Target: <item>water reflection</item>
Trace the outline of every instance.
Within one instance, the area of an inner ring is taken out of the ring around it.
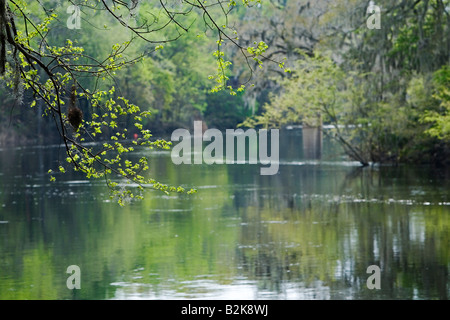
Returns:
[[[280,136],[281,148],[280,171],[276,176],[259,176],[259,166],[241,165],[218,165],[176,166],[171,163],[169,152],[152,153],[150,164],[152,171],[163,181],[197,187],[200,192],[192,196],[163,194],[149,191],[144,201],[121,208],[109,200],[102,181],[87,182],[77,173],[61,175],[56,183],[50,183],[45,173],[54,163],[57,154],[62,151],[58,147],[5,150],[0,151],[0,299],[382,299],[448,299],[450,186],[448,171],[423,167],[388,167],[360,168],[357,164],[331,159],[337,150],[325,140],[323,144],[323,160],[306,161],[303,156],[298,132],[293,131],[288,135]],[[66,288],[66,267],[72,264],[79,265],[82,271],[82,289],[71,291]],[[381,290],[370,290],[366,288],[367,267],[374,264],[381,267]]]

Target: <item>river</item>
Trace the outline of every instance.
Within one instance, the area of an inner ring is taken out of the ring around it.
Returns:
[[[136,156],[149,156],[150,175],[162,182],[198,188],[195,195],[177,194],[166,195],[154,190],[146,191],[144,201],[132,201],[122,208],[111,198],[103,180],[88,181],[78,173],[56,174],[56,182],[50,182],[47,171],[65,159],[63,146],[37,146],[0,149],[0,299],[449,299],[450,170],[425,166],[373,166],[364,168],[342,157],[339,147],[324,138],[320,159],[306,160],[302,148],[302,130],[294,129],[280,132],[280,160],[279,173],[272,176],[260,176],[260,165],[241,164],[235,165],[173,165],[169,151],[148,151],[137,149]],[[67,268],[72,265],[80,266],[80,289],[67,289]],[[380,289],[368,289],[367,281],[371,275],[366,269],[373,265],[380,267],[379,279]]]

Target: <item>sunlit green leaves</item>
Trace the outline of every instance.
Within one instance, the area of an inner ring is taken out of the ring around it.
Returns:
[[[449,87],[450,83],[450,66],[444,66],[433,74],[433,87],[434,93],[431,98],[426,96],[421,99],[422,104],[437,105],[440,107],[436,109],[428,108],[422,117],[422,122],[432,124],[432,126],[426,130],[426,133],[431,136],[446,141],[450,141],[450,91]],[[423,82],[419,84],[419,89],[416,85],[414,92],[421,92],[424,85]]]
[[[179,11],[170,11],[174,8],[161,2],[159,6],[153,7],[147,3],[141,3],[144,14],[136,13],[136,30],[129,23],[124,24],[124,15],[131,13],[128,6],[114,2],[107,7],[102,1],[84,1],[83,12],[87,22],[93,14],[109,16],[99,25],[95,25],[95,21],[82,29],[83,33],[68,33],[60,28],[64,23],[65,17],[57,10],[46,8],[47,2],[28,3],[22,0],[7,3],[11,6],[12,15],[7,18],[16,22],[15,42],[7,53],[14,57],[8,60],[5,77],[10,88],[18,88],[18,82],[33,95],[30,106],[38,105],[53,122],[67,152],[67,157],[55,169],[60,175],[73,165],[75,171],[83,173],[89,179],[116,179],[130,182],[129,186],[108,184],[123,204],[123,199],[137,196],[130,190],[151,186],[164,192],[186,192],[182,187],[170,187],[148,178],[148,164],[141,159],[136,162],[130,156],[135,147],[170,149],[170,143],[160,139],[154,141],[149,128],[149,118],[157,116],[163,124],[167,120],[177,121],[191,116],[192,112],[203,112],[206,108],[206,93],[209,87],[207,74],[214,84],[212,91],[228,90],[233,95],[244,90],[245,84],[233,87],[229,84],[232,63],[225,45],[237,46],[246,57],[261,66],[268,46],[263,42],[258,42],[250,48],[241,47],[238,42],[238,33],[228,19],[233,6],[251,7],[262,2],[258,0],[229,1],[230,8],[226,9],[226,3],[203,1],[177,4]],[[73,121],[74,109],[80,116],[80,125]],[[199,51],[194,40],[204,42]],[[136,43],[136,38],[144,41],[132,48],[131,43]],[[120,73],[125,66],[136,66],[132,69]],[[180,40],[181,45],[171,45],[174,40]],[[140,89],[123,90],[130,85]],[[101,29],[101,25],[108,25],[108,30]],[[103,41],[95,41],[101,35]]]

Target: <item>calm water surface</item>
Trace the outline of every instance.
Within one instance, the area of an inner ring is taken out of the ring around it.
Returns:
[[[450,174],[449,170],[424,167],[380,167],[360,168],[357,163],[345,161],[340,157],[338,148],[325,140],[322,160],[305,160],[303,156],[301,132],[293,130],[280,133],[280,170],[276,176],[259,176],[260,165],[172,165],[169,152],[141,152],[135,156],[149,155],[152,175],[162,182],[198,188],[196,195],[168,195],[148,190],[143,201],[131,201],[124,209],[111,200],[103,181],[88,181],[76,173],[58,174],[56,183],[51,183],[46,172],[65,159],[64,151],[60,146],[0,149],[0,299],[449,299],[449,282]],[[365,284],[369,276],[365,271],[370,264],[381,267],[381,290],[369,290]],[[78,265],[81,270],[81,290],[69,290],[66,286],[68,265]]]

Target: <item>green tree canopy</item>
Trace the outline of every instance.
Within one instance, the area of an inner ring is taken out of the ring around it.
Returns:
[[[425,162],[444,162],[448,160],[449,145],[448,90],[450,54],[449,36],[450,24],[450,2],[446,0],[366,1],[361,0],[337,1],[305,1],[295,11],[291,1],[276,1],[286,16],[301,22],[301,27],[287,29],[287,19],[281,34],[287,35],[291,30],[297,32],[296,40],[302,39],[298,46],[304,45],[303,55],[291,55],[292,75],[277,77],[272,89],[273,94],[260,115],[247,120],[244,125],[256,125],[275,126],[291,123],[302,123],[306,125],[320,125],[322,121],[333,126],[332,135],[342,143],[348,155],[365,165],[371,162],[397,162],[402,161]],[[278,37],[276,47],[285,52],[296,52],[292,47],[291,37]],[[380,28],[372,28],[367,22],[374,17],[369,5],[376,5],[379,9]],[[313,15],[308,20],[307,13]]]
[[[159,148],[168,149],[171,143],[162,139],[152,140],[151,131],[145,125],[152,112],[163,121],[176,118],[177,109],[171,105],[190,104],[192,109],[205,109],[204,103],[195,97],[198,88],[206,88],[208,79],[212,81],[209,85],[212,91],[229,90],[232,95],[245,87],[241,84],[234,88],[228,82],[230,64],[222,48],[226,45],[236,46],[244,59],[256,61],[260,66],[267,46],[261,41],[247,47],[239,43],[238,33],[230,19],[232,11],[239,6],[250,8],[261,0],[246,0],[239,4],[234,1],[184,1],[172,3],[166,1],[112,0],[42,0],[30,3],[23,0],[0,0],[0,77],[14,93],[16,102],[21,100],[24,93],[30,95],[29,106],[44,105],[43,113],[51,118],[66,149],[67,157],[66,162],[60,164],[58,170],[63,173],[68,166],[85,174],[87,178],[103,178],[121,204],[124,197],[142,197],[113,180],[120,178],[134,184],[141,191],[147,186],[167,192],[171,191],[184,192],[183,187],[170,187],[144,175],[149,168],[145,156],[136,161],[127,160],[126,154],[133,152],[136,147]],[[193,50],[196,45],[195,40],[203,37],[213,42],[214,49],[208,53]],[[134,97],[127,96],[127,86],[143,87],[140,96]],[[139,132],[140,139],[135,140],[130,138],[131,132]],[[216,67],[207,69],[204,64],[215,61]],[[157,53],[165,49],[172,59]],[[203,79],[204,71],[213,71]],[[135,102],[144,103],[139,107]],[[180,46],[174,45],[179,40]]]

